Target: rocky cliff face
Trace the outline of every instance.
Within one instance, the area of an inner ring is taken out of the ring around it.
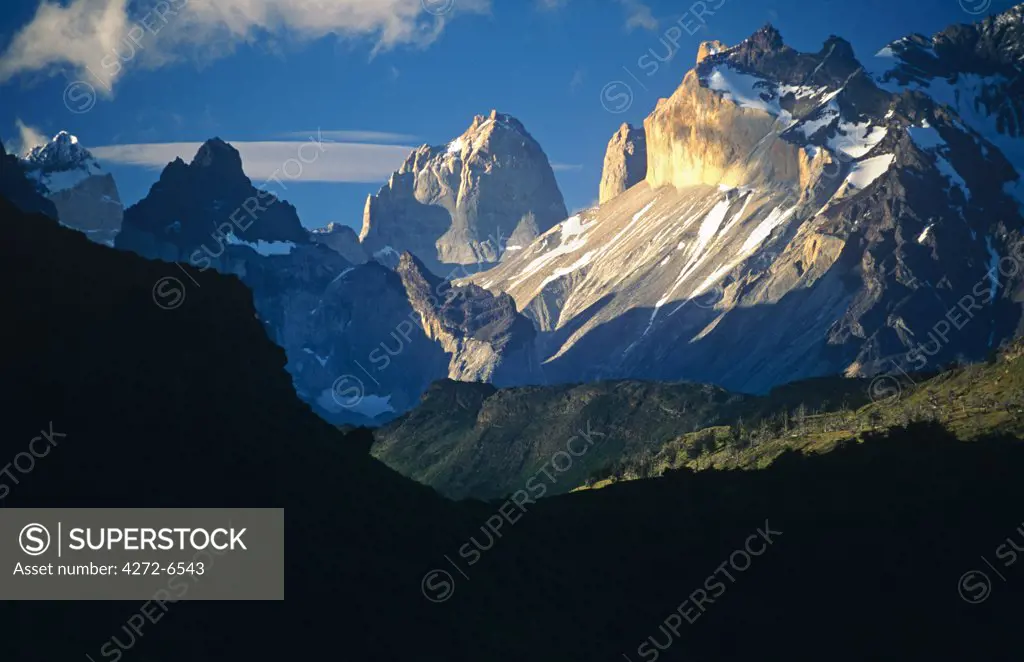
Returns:
[[[1024,55],[1024,6],[1019,6],[973,25],[955,25],[930,37],[914,35],[898,40],[880,50],[868,65],[880,87],[893,93],[916,92],[955,111],[956,115],[974,134],[997,147],[1019,175],[1024,171],[1024,92],[1018,66]],[[1024,198],[1017,179],[1007,190],[1018,199]]]
[[[324,244],[341,255],[352,264],[363,264],[368,261],[369,257],[359,240],[357,233],[349,226],[339,223],[331,223],[326,226],[312,231],[309,237],[316,243]]]
[[[179,159],[167,166],[147,197],[127,211],[123,230],[115,245],[147,257],[186,262],[197,268],[236,275],[253,290],[254,302],[269,337],[286,350],[287,366],[299,395],[325,418],[334,422],[372,425],[391,418],[413,406],[429,382],[447,375],[447,357],[442,349],[423,333],[398,276],[365,256],[352,231],[338,224],[312,233],[302,227],[294,207],[265,190],[255,188],[243,172],[240,154],[228,144],[214,138],[203,145],[189,165]]]
[[[691,379],[756,393],[802,377],[831,374],[870,375],[897,368],[937,367],[956,359],[982,359],[1020,324],[1020,230],[1024,226],[1016,193],[1022,179],[1013,164],[1019,144],[1009,124],[993,124],[988,135],[976,130],[954,105],[937,103],[912,83],[877,82],[860,67],[848,43],[832,36],[818,53],[799,53],[784,44],[780,34],[769,26],[733,48],[703,46],[700,61],[670,98],[662,100],[645,122],[648,156],[647,180],[599,207],[569,219],[496,268],[471,280],[492,291],[509,293],[538,326],[547,376],[557,382],[611,377]],[[984,94],[960,99],[960,109],[982,104]]]
[[[424,145],[413,152],[378,194],[367,199],[360,239],[370,254],[412,252],[436,273],[446,275],[452,270],[442,265],[462,265],[498,262],[506,246],[524,246],[567,216],[565,205],[546,155],[522,124],[511,116],[492,111],[489,116],[476,116],[467,131],[447,145],[434,147]]]
[[[784,44],[778,31],[768,26],[734,48],[725,49],[718,41],[712,46],[702,45],[698,65],[686,74],[682,84],[670,98],[659,101],[653,113],[644,121],[649,152],[647,180],[652,187],[671,185],[677,188],[699,184],[716,186],[795,185],[806,182],[806,163],[812,156],[800,153],[804,140],[787,140],[782,134],[786,129],[815,131],[834,118],[842,101],[836,98],[843,93],[849,99],[857,95],[862,105],[874,106],[863,110],[877,112],[885,102],[861,72],[848,43],[835,37],[826,42],[819,54],[799,53]],[[849,105],[853,114],[862,109]]]
[[[474,284],[456,288],[446,281],[430,273],[420,261],[409,253],[403,253],[396,270],[400,277],[413,308],[419,316],[422,327],[428,338],[435,340],[450,357],[448,378],[459,381],[492,383],[498,386],[525,383],[540,383],[544,381],[534,344],[536,333],[531,321],[518,313],[514,301],[507,293],[493,294]]]
[[[624,123],[609,142],[605,157],[599,195],[599,203],[603,204],[646,178],[647,168],[646,135],[642,127],[638,129]]]
[[[387,251],[370,260],[350,228],[337,224],[307,233],[291,205],[256,187],[244,176],[240,156],[231,146],[216,139],[205,143],[190,165],[179,160],[169,164],[148,196],[130,209],[117,245],[150,257],[187,262],[199,269],[236,275],[253,290],[254,303],[269,337],[285,350],[297,393],[323,417],[333,422],[377,426],[412,408],[430,383],[445,377],[506,383],[541,380],[534,350],[534,329],[507,295],[495,296],[477,287],[454,289],[409,256],[400,264],[384,265]]]
[[[414,406],[429,383],[447,374],[449,359],[443,347],[425,333],[397,274],[374,261],[356,266],[322,245],[300,246],[289,255],[263,256],[234,247],[218,264],[218,270],[236,274],[253,289],[255,305],[271,339],[284,348],[288,359],[286,367],[292,376],[297,393],[323,417],[337,423],[376,425],[391,419]]]
[[[111,246],[121,227],[124,211],[113,177],[104,171],[99,164],[74,136],[62,131],[46,144],[34,148],[23,158],[23,166],[27,175],[36,185],[38,192],[54,204],[61,223],[84,233],[93,241]]]

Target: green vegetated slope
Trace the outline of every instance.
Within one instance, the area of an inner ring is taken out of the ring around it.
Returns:
[[[969,441],[988,434],[1010,434],[1024,437],[1024,340],[1017,340],[990,362],[954,368],[930,377],[895,372],[875,379],[868,390],[875,393],[876,400],[858,408],[842,407],[828,411],[801,404],[795,409],[781,406],[767,417],[739,419],[684,434],[656,448],[648,446],[623,455],[617,462],[594,473],[585,480],[584,487],[603,487],[613,482],[661,476],[667,471],[685,467],[696,470],[711,468],[757,469],[766,467],[787,449],[818,453],[830,451],[840,442],[862,439],[865,434],[919,422],[939,422],[962,440]]]
[[[740,421],[764,419],[781,410],[834,411],[858,408],[868,401],[866,381],[825,377],[784,386],[763,397],[736,394],[710,385],[629,381],[497,389],[489,385],[441,381],[431,386],[417,408],[376,432],[372,454],[396,470],[453,498],[498,498],[524,488],[532,476],[542,475],[545,496],[570,491],[598,472],[611,470],[624,458],[643,457],[695,432]]]

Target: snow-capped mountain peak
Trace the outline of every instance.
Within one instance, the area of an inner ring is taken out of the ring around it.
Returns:
[[[104,174],[102,169],[89,151],[81,145],[77,137],[65,131],[60,131],[48,143],[34,147],[24,155],[23,160],[27,171],[40,170],[46,172],[54,172],[74,170],[82,170],[92,174]]]
[[[645,121],[646,177],[544,233],[492,269],[466,279],[494,293],[507,293],[536,325],[546,376],[555,383],[624,378],[707,380],[739,391],[762,392],[787,381],[826,374],[874,375],[890,366],[949,361],[958,357],[981,358],[1019,326],[1021,310],[1011,297],[1020,284],[1010,276],[989,289],[987,277],[1024,227],[1015,193],[1024,201],[1023,153],[1021,88],[1006,63],[1016,58],[1004,34],[1018,26],[1020,11],[1007,18],[952,28],[931,39],[914,35],[892,44],[879,55],[897,63],[889,77],[871,77],[842,38],[830,37],[817,52],[796,52],[769,25],[732,48],[719,43],[701,45],[695,66],[669,98],[661,99]],[[976,322],[953,339],[932,341],[927,332],[950,310],[973,298],[986,302]]]
[[[51,200],[56,206],[60,222],[66,226],[78,229],[97,242],[110,244],[120,228],[123,215],[123,209],[117,188],[112,176],[104,170],[90,152],[82,145],[77,137],[66,131],[60,131],[48,143],[32,148],[20,159],[27,176],[35,185],[39,193]]]

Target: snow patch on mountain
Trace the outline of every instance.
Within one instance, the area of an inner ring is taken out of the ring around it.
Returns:
[[[741,107],[760,110],[774,116],[789,120],[789,113],[782,109],[770,83],[763,78],[740,72],[727,65],[723,65],[714,68],[707,80],[708,88],[722,93],[726,99]]]
[[[728,64],[723,63],[714,67],[706,80],[709,88],[722,93],[724,97],[741,107],[758,109],[777,116],[788,117],[789,113],[780,106],[781,99],[791,95],[800,100],[821,98],[817,101],[817,105],[829,104],[839,93],[842,88],[833,90],[825,86],[793,85],[782,84],[759,75],[739,71]]]
[[[932,150],[947,146],[947,144],[936,129],[928,124],[927,120],[923,120],[922,126],[916,126],[908,127],[907,131],[916,145],[922,149],[927,150]]]
[[[547,265],[561,256],[574,253],[583,248],[587,242],[582,216],[575,215],[550,230],[539,238],[535,246],[544,247],[545,252],[537,257],[526,266],[514,282],[515,285],[531,277]],[[553,239],[557,236],[558,240],[557,244],[548,241]],[[547,277],[553,280],[559,276],[553,276]],[[545,279],[545,284],[551,281]]]
[[[575,262],[567,267],[561,267],[556,269],[548,276],[543,280],[539,288],[541,290],[550,283],[562,277],[570,274],[590,264],[595,254],[593,250],[582,256]]]
[[[931,126],[925,119],[920,126],[909,126],[907,130],[916,146],[931,154],[935,159],[936,167],[942,176],[950,180],[952,184],[960,188],[969,201],[971,192],[964,179],[956,170],[948,158],[949,146],[937,129]]]
[[[817,117],[804,121],[793,127],[793,132],[798,132],[806,139],[811,139],[818,131],[832,125],[840,117],[841,113],[839,106],[833,101],[828,101],[818,112]]]
[[[335,414],[347,413],[360,415],[372,420],[381,415],[396,412],[391,403],[391,395],[382,396],[373,394],[362,395],[353,403],[339,404],[337,397],[332,389],[325,389],[315,401],[324,409]]]
[[[463,138],[460,137],[450,142],[447,147],[446,153],[449,155],[454,155],[461,154],[465,146],[465,142]]]
[[[774,230],[790,218],[796,211],[796,207],[792,207],[784,211],[781,206],[775,208],[754,230],[743,244],[740,250],[743,255],[748,255],[758,248],[771,234]]]
[[[835,152],[839,152],[853,159],[859,159],[866,155],[888,135],[888,129],[882,126],[873,125],[869,122],[859,123],[841,122],[837,128],[837,134],[828,140],[827,146]]]
[[[34,147],[24,155],[23,162],[28,176],[39,184],[41,191],[48,195],[71,189],[90,177],[96,175],[106,174],[91,153],[80,144],[78,138],[62,130],[52,138],[48,143]]]
[[[28,176],[37,183],[42,190],[49,194],[53,194],[74,188],[94,174],[102,174],[102,170],[96,165],[83,169],[76,169],[46,173],[41,170],[31,171]]]
[[[296,248],[296,244],[289,241],[266,241],[259,239],[255,243],[244,240],[237,237],[232,233],[228,233],[227,240],[230,245],[245,246],[264,256],[288,255]]]
[[[886,172],[889,170],[895,158],[894,154],[884,154],[854,163],[849,174],[845,181],[854,188],[862,190],[869,186]]]

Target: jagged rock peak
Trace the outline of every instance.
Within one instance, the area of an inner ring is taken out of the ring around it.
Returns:
[[[441,281],[440,277],[432,274],[422,261],[408,251],[401,251],[394,271],[400,276],[413,304],[422,303],[432,294],[431,290]]]
[[[630,137],[632,135],[638,135],[639,139],[643,139],[643,131],[642,127],[638,128],[629,123],[623,123],[620,127],[616,134],[617,137],[626,138]]]
[[[448,272],[443,265],[494,263],[503,258],[504,246],[524,246],[568,215],[552,169],[545,152],[518,119],[492,109],[489,115],[476,115],[467,130],[444,146],[423,145],[412,152],[379,192],[367,199],[360,238],[369,254],[411,251],[436,273]]]
[[[324,235],[343,232],[355,232],[352,228],[343,224],[335,222],[330,222],[325,226],[313,229],[310,231],[314,234]]]
[[[89,151],[81,145],[77,137],[61,130],[48,143],[31,148],[22,162],[27,175],[34,183],[38,192],[53,203],[62,224],[80,231],[96,242],[110,245],[120,229],[123,217],[123,209],[117,188],[112,176],[104,171]]]
[[[1000,91],[990,90],[991,97],[983,104],[990,107],[1002,106],[1000,125],[1016,122],[1008,115],[1019,114],[1013,108],[1017,103],[1003,103],[1002,98],[1013,99],[1018,98],[1019,64],[1024,58],[1024,5],[1018,5],[1003,12],[986,18],[977,23],[952,25],[929,37],[916,34],[893,41],[877,52],[873,67],[876,77],[884,84],[897,83],[901,85],[912,83],[928,87],[927,81],[938,78],[951,82],[962,78],[966,74],[975,74],[988,78],[985,84],[994,85],[998,76],[1007,79],[1006,88]]]
[[[522,142],[521,147],[530,146],[542,152],[540,147],[526,129],[522,122],[511,115],[493,110],[487,115],[475,115],[470,125],[463,134],[446,144],[438,146],[424,146],[410,154],[399,173],[413,171],[420,165],[423,156],[442,152],[450,156],[467,157],[473,153],[490,146],[494,140],[500,139]]]
[[[332,222],[323,227],[310,230],[310,235],[313,241],[327,246],[354,264],[365,264],[369,258],[359,241],[356,231],[351,227],[342,223]]]
[[[1024,3],[1014,6],[1000,13],[985,18],[979,25],[979,29],[984,32],[990,32],[995,30],[1004,29],[1015,27],[1019,30],[1024,27]]]
[[[418,313],[427,337],[438,341],[451,358],[448,377],[462,381],[486,381],[501,384],[534,382],[541,376],[536,360],[534,343],[536,332],[531,322],[518,312],[513,298],[506,293],[494,294],[473,283],[452,290],[450,283],[430,272],[423,262],[409,252],[402,252],[396,268],[413,309]]]
[[[767,52],[780,50],[785,46],[783,38],[780,32],[770,23],[767,23],[752,35],[746,42],[760,50]]]
[[[607,146],[599,192],[599,204],[603,204],[645,179],[647,171],[647,155],[646,134],[643,128],[636,128],[625,122],[612,138]]]
[[[529,134],[526,130],[524,125],[517,119],[511,115],[492,109],[489,115],[485,116],[480,115],[476,115],[469,131],[477,130],[493,124],[495,128],[504,129],[509,129],[528,136]]]
[[[241,156],[235,148],[217,136],[208,140],[202,145],[193,159],[191,165],[205,168],[212,167],[241,170],[242,166]]]
[[[834,35],[830,35],[828,39],[824,42],[823,47],[819,54],[823,57],[835,58],[845,60],[856,60],[856,56],[852,44],[841,37]]]
[[[708,57],[716,55],[729,49],[723,42],[716,40],[710,40],[701,42],[698,49],[696,64],[699,64]]]
[[[861,67],[849,42],[833,35],[828,38],[817,53],[801,53],[784,43],[778,30],[768,24],[733,48],[719,49],[714,41],[702,44],[698,54],[696,69],[698,76],[705,80],[719,65],[726,64],[742,74],[751,74],[786,85],[806,85],[840,87]]]
[[[239,151],[220,138],[212,138],[202,144],[189,164],[177,158],[164,168],[159,179],[146,196],[125,211],[123,231],[118,235],[116,247],[136,252],[146,257],[175,261],[187,261],[202,269],[210,268],[227,269],[226,263],[213,263],[224,254],[225,240],[213,231],[226,226],[236,228],[236,237],[250,244],[261,241],[271,243],[290,242],[297,245],[311,243],[310,234],[301,224],[295,208],[266,189],[257,189],[244,172]]]
[[[78,138],[65,131],[59,131],[48,143],[31,148],[25,155],[23,159],[27,170],[45,170],[49,171],[68,170],[84,166],[88,167],[96,164],[91,154],[79,142]]]

